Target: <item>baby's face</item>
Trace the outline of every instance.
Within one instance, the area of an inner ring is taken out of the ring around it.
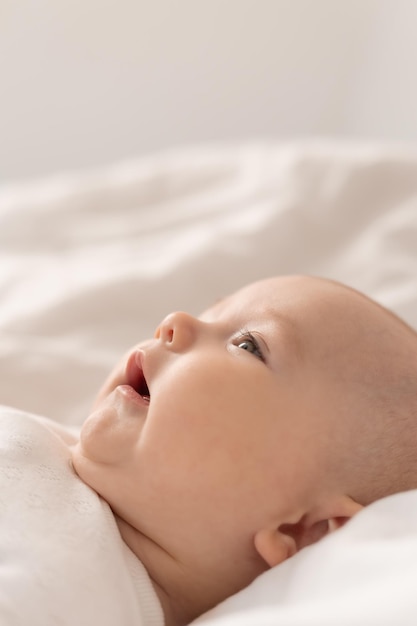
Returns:
[[[301,277],[282,277],[253,284],[219,302],[198,318],[182,312],[170,314],[156,329],[154,338],[132,348],[108,379],[99,396],[94,409],[82,428],[80,442],[74,450],[74,465],[80,476],[109,502],[115,513],[174,555],[195,555],[208,562],[226,553],[230,559],[246,551],[248,573],[265,566],[257,561],[252,539],[260,525],[295,518],[301,502],[314,498],[318,485],[326,474],[326,451],[335,432],[338,395],[317,363],[330,351],[329,341],[340,333],[325,316],[323,304],[331,297],[332,287],[317,280]]]

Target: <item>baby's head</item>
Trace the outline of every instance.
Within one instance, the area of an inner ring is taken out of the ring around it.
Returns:
[[[417,340],[415,332],[391,313],[354,290],[328,280],[297,276],[274,278],[255,283],[216,303],[197,319],[183,312],[170,314],[156,329],[154,338],[135,346],[109,376],[73,450],[73,464],[80,477],[107,500],[116,516],[123,537],[151,574],[167,616],[167,624],[185,623],[251,582],[256,576],[326,534],[330,523],[340,525],[371,501],[394,492],[417,487],[416,421],[417,409]]]

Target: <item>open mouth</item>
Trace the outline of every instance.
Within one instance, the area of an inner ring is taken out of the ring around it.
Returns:
[[[141,352],[137,351],[129,357],[126,367],[126,384],[130,386],[136,393],[140,395],[143,400],[146,404],[150,404],[151,395],[144,373],[142,363],[143,354]]]
[[[145,378],[142,370],[140,370],[140,374],[139,379],[136,385],[133,386],[136,392],[148,403],[150,402],[150,392]]]

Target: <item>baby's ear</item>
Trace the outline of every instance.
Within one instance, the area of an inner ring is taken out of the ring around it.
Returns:
[[[262,529],[255,534],[254,543],[256,550],[269,567],[273,567],[279,564],[296,553],[297,549],[295,541],[291,536],[281,532],[279,529]]]
[[[255,534],[254,542],[257,552],[270,567],[274,567],[293,555],[301,549],[317,541],[333,530],[341,526],[364,507],[347,496],[343,496],[336,499],[319,508],[313,513],[303,515],[297,522],[283,523],[275,528],[264,528]]]
[[[306,523],[308,518],[304,517],[298,522],[294,523],[285,523],[274,529],[263,529],[256,533],[254,542],[257,552],[270,567],[274,567],[293,555],[302,548],[317,541],[329,532],[329,525],[327,520],[323,520],[310,524]]]

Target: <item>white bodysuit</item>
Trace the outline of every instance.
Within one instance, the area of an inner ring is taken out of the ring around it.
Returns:
[[[48,420],[6,407],[0,407],[0,625],[6,626],[163,626],[164,620],[160,604],[145,568],[123,541],[110,508],[106,502],[78,478],[71,466],[69,447],[60,436],[48,428]],[[68,430],[67,443],[71,442],[72,436]]]

